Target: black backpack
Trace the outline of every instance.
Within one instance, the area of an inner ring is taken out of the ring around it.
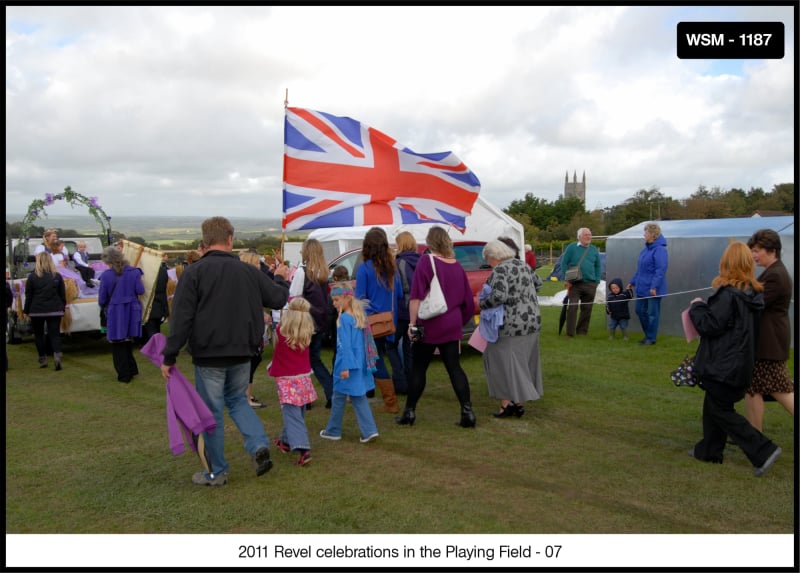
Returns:
[[[407,262],[401,258],[398,262],[398,270],[400,274],[402,282],[403,290],[403,304],[405,309],[408,310],[409,306],[410,296],[410,287],[407,276]]]

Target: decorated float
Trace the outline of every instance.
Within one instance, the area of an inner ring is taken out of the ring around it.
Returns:
[[[98,299],[99,277],[109,267],[101,260],[102,250],[113,243],[120,245],[127,260],[133,265],[142,269],[145,292],[141,299],[143,311],[143,322],[147,321],[152,305],[155,284],[163,252],[122,239],[115,242],[111,227],[111,219],[100,206],[97,198],[84,196],[66,187],[62,193],[45,195],[44,199],[36,199],[30,205],[21,227],[19,238],[7,237],[7,279],[10,283],[14,298],[8,317],[6,340],[10,343],[20,342],[24,336],[32,335],[30,319],[23,314],[26,278],[35,268],[34,250],[42,241],[42,237],[29,237],[34,222],[41,217],[47,217],[46,208],[61,200],[73,206],[84,206],[100,225],[102,232],[98,237],[59,237],[67,246],[70,256],[75,252],[78,240],[86,242],[90,260],[89,264],[94,268],[96,281],[88,285],[70,262],[59,270],[65,280],[67,295],[67,307],[61,323],[61,333],[92,332],[101,332]]]

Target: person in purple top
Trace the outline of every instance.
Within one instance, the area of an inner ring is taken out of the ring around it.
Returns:
[[[466,273],[454,256],[452,241],[443,227],[434,226],[427,232],[426,243],[432,256],[423,256],[417,265],[414,275],[409,304],[409,336],[414,342],[412,371],[413,375],[408,388],[408,393],[404,413],[395,420],[399,425],[413,425],[416,419],[415,410],[426,384],[426,372],[434,353],[438,349],[447,371],[453,388],[461,406],[461,419],[456,423],[462,427],[474,427],[477,422],[472,408],[469,381],[459,361],[459,344],[462,337],[462,327],[474,317],[475,303]],[[441,315],[425,320],[417,318],[421,300],[428,294],[433,276],[432,263],[436,265],[436,273],[447,303],[448,310]]]
[[[140,372],[133,353],[133,340],[140,337],[142,332],[142,306],[138,297],[145,292],[143,281],[143,271],[139,268],[131,266],[121,251],[112,246],[105,248],[101,259],[110,267],[100,277],[100,288],[98,296],[98,304],[102,307],[106,307],[107,317],[107,339],[111,344],[113,361],[119,382],[128,383]]]

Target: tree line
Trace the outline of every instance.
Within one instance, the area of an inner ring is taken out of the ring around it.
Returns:
[[[750,217],[756,212],[791,214],[795,212],[794,183],[776,184],[769,193],[760,188],[752,188],[748,191],[735,188],[726,191],[716,187],[709,189],[702,185],[686,199],[676,199],[665,195],[656,187],[638,190],[621,204],[603,209],[587,211],[581,199],[563,197],[551,202],[528,193],[523,199],[512,201],[504,211],[523,225],[527,242],[541,249],[553,243],[574,240],[577,229],[581,227],[590,227],[595,236],[612,235],[645,221]]]
[[[645,221],[747,217],[759,212],[791,214],[795,212],[794,183],[776,184],[769,193],[760,188],[723,190],[718,187],[707,188],[702,185],[686,199],[675,199],[665,195],[656,187],[638,190],[621,204],[599,210],[587,211],[581,199],[563,197],[551,202],[528,193],[521,199],[512,201],[503,211],[523,225],[526,239],[537,250],[547,249],[554,243],[574,240],[578,227],[590,227],[594,236],[609,236]],[[258,237],[246,239],[235,239],[234,250],[254,248],[261,254],[280,253],[282,241],[303,241],[305,237],[287,237],[282,239],[280,235],[264,233]],[[115,233],[115,238],[123,238],[154,249],[184,251],[197,249],[201,240],[175,241],[168,245],[148,241],[145,237]],[[7,236],[18,238],[22,222],[7,224]],[[59,229],[59,235],[65,237],[87,236],[72,229]],[[30,236],[41,236],[46,228],[33,225],[30,232]]]

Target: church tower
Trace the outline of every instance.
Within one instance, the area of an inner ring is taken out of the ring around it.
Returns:
[[[574,172],[572,183],[569,180],[567,171],[565,175],[565,179],[564,198],[578,197],[585,205],[586,181],[585,170],[582,178],[582,182],[578,182],[576,172]]]

